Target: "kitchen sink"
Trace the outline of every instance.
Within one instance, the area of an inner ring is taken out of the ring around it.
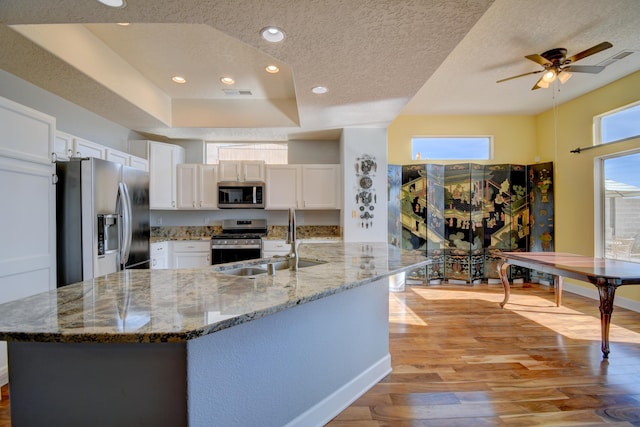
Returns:
[[[216,270],[221,273],[229,275],[249,277],[267,273],[268,269],[268,264],[273,264],[276,271],[279,270],[288,270],[291,265],[290,259],[278,259],[271,262],[245,266],[235,268],[221,269]],[[325,264],[327,263],[324,261],[305,259],[298,259],[298,268],[305,268]]]

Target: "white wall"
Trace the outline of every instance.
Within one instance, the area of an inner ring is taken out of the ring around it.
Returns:
[[[299,141],[289,141],[288,146],[288,164],[340,164],[340,145],[339,141],[313,141],[301,140]]]
[[[128,152],[128,139],[143,139],[141,136],[124,127],[107,120],[56,95],[42,89],[7,72],[0,70],[0,96],[7,98],[25,106],[50,115],[56,118],[56,126],[58,130],[122,151]]]
[[[383,128],[363,129],[358,128],[354,129],[344,129],[340,143],[341,153],[341,160],[343,171],[343,205],[342,216],[343,238],[345,242],[387,242],[387,129]],[[376,201],[373,205],[375,210],[368,211],[375,216],[368,222],[359,218],[362,213],[356,199],[356,194],[361,191],[359,182],[363,174],[356,173],[356,165],[361,157],[366,154],[376,159],[377,167],[376,171],[369,174],[373,181],[372,189],[376,196]]]

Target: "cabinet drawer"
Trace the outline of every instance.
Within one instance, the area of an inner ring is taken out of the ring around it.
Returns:
[[[195,241],[173,241],[173,252],[206,252],[211,251],[211,240],[199,240]]]
[[[262,244],[263,251],[279,251],[288,250],[291,246],[287,244],[285,240],[264,240],[263,239]]]

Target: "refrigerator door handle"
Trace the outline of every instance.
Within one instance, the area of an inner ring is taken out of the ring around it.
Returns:
[[[122,229],[120,255],[120,263],[123,269],[126,264],[130,253],[132,237],[132,229],[131,220],[132,216],[131,211],[131,200],[129,196],[128,187],[124,182],[120,182],[119,185],[118,200],[119,210],[121,210],[122,222]]]

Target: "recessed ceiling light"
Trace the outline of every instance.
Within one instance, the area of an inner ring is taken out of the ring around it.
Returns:
[[[173,79],[172,80],[177,83],[182,84],[186,83],[186,79],[184,77],[180,76],[175,76],[171,78]]]
[[[328,92],[328,88],[323,86],[317,86],[315,87],[314,87],[310,90],[315,94],[324,94]]]
[[[126,4],[125,0],[97,0],[101,3],[107,6],[117,8],[123,8],[127,5]]]
[[[260,31],[261,37],[267,41],[275,43],[283,41],[285,37],[284,31],[277,27],[273,26],[269,26],[264,28]]]
[[[223,84],[230,85],[234,84],[235,82],[233,78],[229,77],[223,77],[219,79]]]
[[[122,23],[117,23],[117,25],[122,26],[128,26],[131,24],[129,23],[124,22]]]
[[[269,65],[264,69],[269,73],[270,73],[274,74],[279,72],[279,68],[275,65]]]

